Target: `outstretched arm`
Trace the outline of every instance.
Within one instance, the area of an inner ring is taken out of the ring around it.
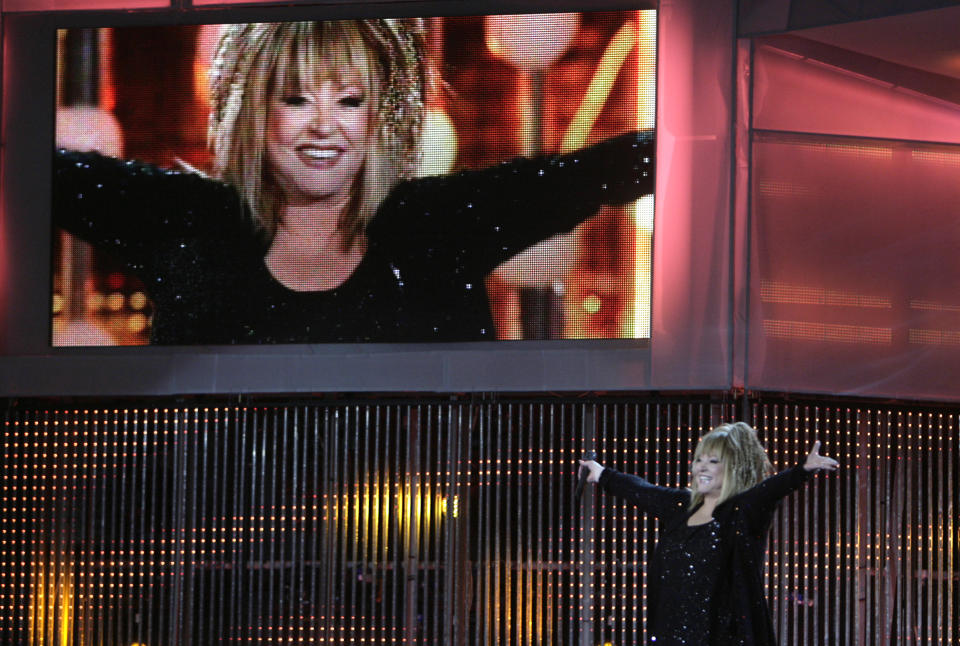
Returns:
[[[445,176],[425,178],[401,184],[388,196],[368,228],[372,240],[386,241],[398,251],[411,250],[407,263],[435,263],[428,255],[457,254],[456,266],[484,275],[501,263],[529,246],[558,233],[568,231],[595,213],[601,205],[627,203],[653,191],[655,143],[651,132],[630,132],[568,154],[519,159],[481,170],[469,170]]]
[[[55,224],[80,237],[117,255],[125,258],[142,256],[136,247],[142,244],[151,247],[182,237],[196,238],[204,234],[222,235],[246,225],[241,218],[242,210],[239,197],[234,190],[221,183],[194,174],[163,170],[153,166],[132,161],[124,161],[96,154],[57,150],[54,155],[53,199],[52,210]]]
[[[613,469],[604,467],[594,460],[580,460],[580,468],[588,470],[587,481],[597,483],[608,493],[626,500],[644,512],[660,518],[684,512],[689,501],[689,494],[687,490],[657,486],[640,477],[621,473]]]
[[[835,471],[839,465],[837,461],[819,453],[821,442],[816,440],[804,463],[771,476],[743,494],[734,504],[743,505],[752,531],[758,535],[766,531],[776,507],[784,497],[803,486],[818,470]]]

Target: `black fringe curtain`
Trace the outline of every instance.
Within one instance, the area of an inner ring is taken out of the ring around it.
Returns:
[[[6,402],[0,478],[0,643],[37,645],[378,644],[637,644],[645,639],[645,557],[656,538],[656,523],[590,487],[575,500],[575,461],[585,450],[596,450],[602,462],[669,486],[686,486],[689,459],[699,435],[721,422],[745,418],[756,426],[778,469],[798,463],[816,438],[843,464],[838,474],[820,476],[783,506],[773,528],[766,572],[768,594],[781,644],[960,644],[958,496],[958,409],[828,401],[801,403],[774,396],[662,397],[647,394],[632,398],[486,396],[469,399],[447,398],[298,401],[202,399],[153,401],[150,405],[40,402]]]

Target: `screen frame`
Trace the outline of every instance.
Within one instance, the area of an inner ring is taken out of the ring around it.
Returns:
[[[56,29],[74,27],[217,23],[380,16],[450,16],[543,11],[542,3],[528,2],[438,2],[336,3],[314,6],[205,8],[201,11],[77,12],[8,15],[5,21],[4,131],[7,143],[3,163],[4,210],[3,291],[4,314],[0,334],[0,389],[9,395],[145,394],[344,391],[453,391],[636,390],[680,384],[697,390],[728,386],[730,375],[729,354],[721,347],[699,370],[681,356],[675,369],[664,370],[662,379],[653,379],[657,327],[652,325],[652,340],[580,340],[441,343],[218,346],[152,346],[89,348],[51,348],[49,307],[51,235],[49,198],[50,179]],[[553,11],[652,9],[651,2],[608,2],[589,6],[565,0],[550,5]],[[657,282],[657,240],[660,221],[655,222],[653,281]],[[703,20],[732,14],[724,5]],[[726,327],[726,305],[721,304],[719,326]],[[658,129],[662,108],[658,78]],[[657,209],[659,215],[660,183],[658,172]],[[658,307],[653,289],[652,316]],[[658,44],[658,77],[662,52]],[[29,254],[16,253],[16,249],[31,249]]]

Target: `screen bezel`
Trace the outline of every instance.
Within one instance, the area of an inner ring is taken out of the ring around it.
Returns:
[[[265,392],[400,390],[411,391],[558,390],[644,388],[650,385],[650,340],[641,339],[470,342],[459,343],[354,344],[68,348],[50,346],[50,184],[56,31],[61,28],[216,23],[379,16],[441,16],[543,12],[542,4],[531,2],[472,2],[451,7],[449,2],[355,3],[338,2],[317,7],[230,7],[190,11],[84,12],[9,15],[6,22],[4,129],[7,141],[4,163],[6,257],[5,314],[2,333],[5,391],[14,394]],[[610,2],[599,6],[567,1],[551,4],[551,11],[594,11],[654,8],[648,2]],[[32,249],[31,254],[16,254],[15,249]]]

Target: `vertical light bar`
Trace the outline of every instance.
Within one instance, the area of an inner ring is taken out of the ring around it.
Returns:
[[[790,621],[792,643],[799,644],[801,639],[799,632],[801,626],[799,605],[797,601],[796,590],[801,589],[800,572],[802,567],[797,550],[801,525],[800,508],[795,499],[790,499],[786,505],[789,512],[790,522],[787,526],[788,546],[781,558],[785,558],[788,564],[789,577],[787,583],[787,605],[792,616]],[[800,448],[803,438],[799,436],[803,431],[800,415],[800,404],[793,404],[787,408],[787,414],[785,418],[789,430],[790,446],[788,465],[797,465],[800,452]]]
[[[26,623],[25,618],[20,614],[29,602],[29,595],[23,594],[20,588],[23,567],[17,565],[27,561],[27,556],[23,551],[24,543],[19,513],[21,444],[19,426],[19,412],[8,408],[4,412],[1,471],[2,483],[0,491],[0,573],[3,579],[0,589],[0,602],[5,610],[0,617],[0,627],[13,634]]]
[[[826,512],[821,520],[825,529],[814,538],[824,535],[827,545],[818,545],[818,550],[822,555],[817,575],[822,584],[819,589],[820,629],[816,637],[824,644],[835,644],[837,640],[831,640],[831,629],[839,619],[836,615],[835,608],[840,591],[837,586],[843,563],[843,550],[842,543],[836,541],[839,514],[837,508],[841,504],[837,478],[846,476],[840,439],[842,435],[838,433],[837,409],[825,406],[822,412],[824,441],[829,448],[828,453],[840,462],[841,471],[829,479],[822,488],[824,503],[818,507]],[[833,544],[833,549],[828,548]]]
[[[476,468],[475,488],[476,492],[476,526],[474,533],[478,541],[475,554],[477,559],[476,576],[474,582],[474,597],[477,601],[477,609],[472,640],[473,645],[484,646],[490,644],[489,629],[491,615],[490,592],[490,547],[489,543],[490,513],[487,502],[490,482],[489,437],[489,407],[481,404],[475,411],[475,421],[474,432],[477,439],[476,447],[478,456]]]
[[[425,494],[427,504],[426,521],[428,532],[427,538],[431,545],[427,554],[430,562],[438,566],[433,571],[433,605],[444,610],[432,620],[432,634],[428,632],[428,638],[436,642],[443,635],[453,636],[452,630],[457,606],[455,590],[456,568],[456,533],[452,523],[441,526],[441,509],[438,498],[444,493],[453,491],[456,469],[454,451],[455,446],[454,405],[448,403],[435,407],[435,414],[430,415],[426,434],[428,451],[425,463],[430,475]],[[451,567],[439,568],[440,563],[449,563]]]
[[[202,528],[199,504],[200,497],[205,485],[202,475],[206,473],[206,469],[201,469],[200,460],[199,408],[183,408],[181,413],[184,454],[181,487],[184,493],[184,510],[179,531],[183,545],[179,575],[184,581],[182,596],[182,643],[186,645],[194,644],[194,625],[207,627],[206,620],[195,624],[194,605],[198,596],[203,594],[196,591],[197,580],[204,576],[204,570],[197,567],[199,558],[198,549],[199,532]]]
[[[403,597],[405,580],[403,565],[403,551],[400,531],[401,521],[400,505],[393,502],[399,500],[396,492],[402,488],[401,470],[401,446],[408,446],[408,434],[403,431],[407,427],[404,423],[403,406],[397,405],[390,412],[390,423],[386,429],[388,436],[387,451],[385,461],[392,464],[392,471],[388,477],[391,485],[390,498],[391,510],[390,537],[393,548],[390,562],[393,573],[393,579],[391,604],[391,614],[395,622],[391,636],[394,642],[401,642],[405,636],[404,624],[399,618],[403,615],[400,604]],[[388,442],[393,436],[398,440],[392,445]],[[390,446],[394,446],[394,450],[389,452]]]
[[[489,580],[486,588],[488,608],[484,645],[500,644],[501,584],[502,565],[500,545],[496,538],[499,534],[500,520],[500,499],[501,491],[500,484],[502,467],[501,460],[501,446],[500,419],[501,403],[485,405],[487,424],[487,454],[486,475],[489,516],[486,537],[488,541],[487,549]]]
[[[559,571],[552,565],[561,562],[561,556],[558,552],[555,530],[558,520],[555,513],[555,505],[559,502],[562,510],[562,492],[566,489],[554,487],[557,477],[557,468],[560,475],[575,468],[571,461],[565,460],[563,454],[556,450],[556,433],[557,419],[562,419],[563,405],[550,406],[547,418],[546,454],[541,452],[541,463],[545,462],[543,477],[546,483],[546,507],[547,513],[545,523],[547,535],[545,549],[546,558],[550,566],[546,572],[544,592],[546,607],[544,612],[542,641],[546,643],[555,643],[560,635],[555,632],[554,628],[557,617],[556,599],[559,595]]]
[[[767,555],[766,572],[773,572],[776,563],[776,597],[777,601],[776,614],[779,618],[778,635],[786,635],[788,626],[787,620],[790,607],[787,598],[788,577],[787,562],[784,552],[784,547],[787,543],[788,537],[787,529],[789,525],[787,521],[789,508],[782,511],[776,527],[774,538],[780,550],[775,559],[771,555]],[[782,419],[786,414],[783,407],[774,403],[772,407],[772,424],[779,439],[774,458],[779,468],[783,468],[787,463],[789,446],[789,433],[785,433],[783,429],[791,427]]]
[[[534,550],[533,541],[534,535],[533,522],[535,515],[533,506],[535,501],[535,487],[533,465],[536,411],[540,408],[538,404],[532,404],[527,407],[528,411],[526,424],[521,424],[525,438],[525,456],[523,460],[523,476],[520,490],[525,498],[521,505],[521,512],[525,520],[524,527],[524,557],[520,566],[524,572],[523,635],[522,644],[534,644],[534,634],[535,592],[536,586],[533,560]]]
[[[46,639],[45,620],[47,607],[46,570],[45,559],[38,544],[36,535],[32,535],[23,542],[30,544],[29,571],[29,597],[28,635],[31,646],[44,643]],[[27,500],[36,499],[38,461],[35,457],[33,464],[28,462],[25,466],[30,476],[30,485],[25,485],[22,497],[21,513],[25,514],[28,510],[25,505]],[[23,420],[25,437],[31,431],[31,424],[28,416],[24,416]]]
[[[287,514],[287,526],[290,534],[285,552],[289,554],[290,563],[288,568],[289,592],[286,596],[288,624],[286,632],[287,642],[306,643],[310,637],[303,631],[308,620],[304,615],[308,608],[304,603],[313,596],[304,587],[304,570],[308,556],[304,551],[306,534],[312,529],[308,519],[308,495],[309,490],[306,480],[306,473],[301,466],[306,448],[303,443],[305,432],[300,407],[293,406],[285,410],[285,436],[288,447],[284,462],[286,466],[286,478],[291,484]]]
[[[858,477],[857,445],[859,424],[859,411],[847,409],[845,416],[847,441],[845,463],[851,472],[845,483],[845,499],[847,503],[847,511],[841,519],[846,540],[847,567],[846,572],[846,610],[844,614],[844,629],[841,633],[842,643],[854,644],[856,626],[855,621],[858,610],[858,604],[856,594],[858,590],[857,565],[856,516],[858,512],[856,481]]]
[[[245,458],[250,441],[248,430],[249,410],[245,407],[235,407],[230,431],[236,435],[239,446],[234,449],[231,464],[234,475],[233,487],[234,493],[233,502],[230,508],[230,549],[231,553],[230,568],[231,574],[229,600],[229,613],[230,637],[239,641],[245,632],[241,618],[243,614],[242,584],[245,573],[243,556],[249,548],[244,518],[247,507],[247,484],[249,477]]]
[[[932,535],[931,548],[935,573],[931,603],[933,607],[932,611],[931,643],[939,644],[943,642],[945,625],[944,600],[947,594],[946,582],[948,576],[953,575],[945,570],[944,563],[946,557],[943,532],[944,528],[942,513],[944,501],[943,494],[946,484],[943,479],[943,447],[942,437],[944,416],[942,412],[928,412],[931,437],[929,448],[931,464],[929,468],[933,473],[936,495],[930,497],[931,515],[931,523],[929,529]]]
[[[894,470],[885,475],[879,460],[875,460],[873,479],[876,487],[881,487],[887,477],[892,478],[896,484],[896,490],[901,494],[891,498],[890,510],[882,511],[872,508],[867,511],[882,523],[886,514],[891,520],[891,540],[895,541],[896,559],[892,560],[891,567],[896,573],[897,589],[896,598],[890,601],[897,611],[896,625],[888,627],[881,625],[875,619],[871,624],[871,638],[879,642],[889,630],[892,640],[899,640],[910,632],[912,608],[908,608],[903,604],[909,604],[913,596],[909,580],[904,577],[910,566],[912,544],[911,511],[909,507],[914,501],[909,488],[913,478],[913,460],[910,454],[912,438],[905,422],[903,411],[885,411],[876,413],[883,424],[878,423],[878,446],[885,434],[896,433],[899,459]],[[883,598],[877,597],[872,600],[873,614],[878,616],[883,607]],[[878,540],[885,527],[880,523],[869,539]],[[878,559],[875,567],[879,573],[883,571],[884,563]],[[881,577],[877,577],[877,590],[882,584]]]
[[[816,572],[819,559],[814,538],[817,534],[817,515],[811,513],[811,507],[819,491],[820,478],[814,478],[808,491],[800,497],[803,503],[803,542],[800,555],[802,566],[802,597],[799,605],[802,609],[802,624],[801,631],[802,639],[808,643],[816,641],[816,617],[818,609],[813,605],[819,602],[819,598],[813,595],[812,573]],[[801,456],[807,451],[815,439],[823,439],[818,436],[819,429],[818,408],[807,406],[804,409],[804,429]]]
[[[520,483],[519,490],[521,494],[518,498],[518,530],[522,532],[522,536],[518,542],[518,568],[521,585],[518,591],[518,599],[520,603],[520,613],[518,643],[525,646],[533,643],[533,596],[534,592],[533,569],[531,565],[533,553],[532,539],[533,499],[532,459],[533,451],[533,432],[536,404],[528,404],[520,409],[520,421],[519,426],[523,440],[523,449],[518,452],[518,474]],[[526,419],[523,418],[526,410]]]
[[[596,641],[594,620],[597,592],[597,545],[598,535],[602,537],[602,528],[598,531],[598,519],[602,518],[603,512],[602,505],[606,502],[605,497],[602,501],[595,491],[589,491],[582,507],[585,513],[580,522],[580,530],[572,535],[579,538],[576,555],[578,564],[577,575],[577,602],[576,630],[574,634],[575,643],[592,643]],[[606,457],[602,437],[598,437],[594,406],[589,403],[579,406],[580,433],[587,445],[606,461]]]
[[[387,641],[390,623],[388,619],[389,615],[385,610],[387,596],[384,592],[387,573],[382,565],[388,562],[387,555],[383,549],[382,541],[387,505],[383,504],[385,500],[382,490],[383,468],[387,461],[383,458],[388,454],[381,445],[389,441],[388,430],[383,422],[389,409],[385,412],[383,407],[374,407],[372,423],[374,430],[372,463],[369,467],[371,480],[370,485],[372,496],[372,518],[370,524],[370,566],[375,589],[370,592],[376,596],[376,588],[380,589],[380,600],[375,596],[373,600],[375,611],[374,616],[371,620],[378,629],[377,633],[382,641]]]
[[[621,503],[611,498],[607,504],[597,506],[600,510],[598,536],[599,553],[593,561],[593,589],[592,593],[594,637],[601,643],[606,643],[607,628],[605,619],[608,614],[606,603],[610,578],[608,566],[611,561],[609,542],[610,530],[608,526],[608,518],[615,518],[617,509]],[[592,403],[589,408],[591,414],[590,421],[600,439],[601,453],[609,457],[613,463],[617,465],[616,437],[607,434],[605,426],[601,420],[602,404]]]
[[[391,644],[399,641],[399,625],[391,596],[396,594],[399,568],[394,567],[393,557],[396,541],[391,542],[390,530],[394,516],[391,501],[391,484],[393,480],[390,457],[399,451],[392,441],[399,443],[395,421],[398,406],[381,407],[380,418],[380,435],[383,440],[383,453],[375,462],[382,467],[377,470],[380,481],[377,491],[380,507],[380,542],[378,562],[382,563],[385,571],[381,573],[381,612],[390,619],[383,634],[386,641]],[[315,444],[315,452],[321,448]]]
[[[626,541],[632,531],[627,519],[631,506],[621,499],[615,506],[611,505],[610,522],[610,550],[607,568],[609,575],[609,583],[605,596],[606,610],[602,616],[607,618],[608,628],[603,632],[604,643],[623,643],[629,595],[625,582],[628,574],[626,553],[627,545]],[[613,438],[613,452],[620,469],[627,470],[629,441],[620,424],[622,406],[618,403],[601,403],[599,405],[600,411],[601,431],[603,435]]]
[[[207,639],[220,639],[224,634],[230,598],[226,585],[225,566],[228,560],[227,525],[229,517],[226,511],[227,502],[237,494],[231,487],[229,496],[225,493],[227,489],[226,460],[223,450],[226,433],[221,432],[222,425],[226,424],[227,409],[218,407],[204,407],[202,429],[205,454],[209,462],[201,475],[211,486],[205,489],[205,495],[200,507],[204,508],[209,528],[209,539],[210,543],[207,547],[207,558],[212,566],[209,576],[212,582],[208,594],[216,600]],[[136,643],[144,643],[139,633],[136,638]]]
[[[902,505],[900,500],[895,497],[896,490],[890,484],[895,480],[900,480],[896,476],[892,477],[885,458],[888,453],[889,433],[882,433],[883,427],[878,423],[876,428],[872,428],[870,439],[873,448],[872,463],[873,472],[871,480],[875,503],[868,509],[874,519],[874,531],[870,537],[874,562],[872,572],[874,584],[874,639],[879,642],[889,641],[891,628],[889,618],[895,616],[890,610],[893,606],[893,592],[889,584],[890,580],[889,571],[895,567],[894,560],[890,558],[891,546],[897,544],[891,529],[901,524],[897,521]]]
[[[285,641],[285,633],[289,626],[290,616],[284,612],[286,606],[285,597],[293,596],[289,587],[289,562],[286,552],[288,537],[288,519],[289,509],[285,502],[290,499],[286,496],[289,468],[289,444],[288,440],[289,406],[273,407],[268,427],[273,441],[271,460],[270,487],[272,491],[269,512],[271,523],[268,539],[271,549],[268,563],[264,564],[270,574],[268,586],[269,600],[267,608],[269,632],[272,641],[279,642]]]
[[[834,437],[836,441],[836,453],[841,470],[836,481],[834,493],[831,497],[833,511],[832,522],[834,526],[832,552],[839,550],[839,558],[835,572],[840,578],[833,578],[834,593],[831,597],[833,601],[833,620],[829,622],[833,629],[833,639],[830,643],[836,646],[849,640],[846,630],[849,626],[849,616],[853,607],[852,598],[853,577],[851,570],[851,549],[852,541],[848,530],[849,516],[854,512],[849,493],[855,473],[850,453],[851,437],[851,408],[843,408],[834,410]]]
[[[935,517],[932,503],[935,493],[933,477],[935,470],[935,456],[932,443],[931,416],[925,413],[919,413],[923,422],[921,431],[925,440],[922,444],[922,449],[926,478],[925,497],[926,517],[924,527],[926,550],[926,594],[925,601],[927,612],[925,624],[926,642],[933,645],[935,638],[934,634],[935,628],[933,610],[936,604],[936,598],[940,595],[935,595],[934,586],[939,574],[934,558],[934,535]]]
[[[537,405],[537,430],[531,451],[531,468],[535,484],[531,489],[534,495],[532,501],[531,526],[536,542],[534,553],[535,572],[534,589],[535,597],[533,601],[534,613],[532,631],[535,643],[541,643],[544,638],[544,608],[546,600],[544,593],[546,582],[544,574],[544,535],[546,529],[544,525],[544,504],[547,497],[544,485],[546,472],[544,460],[545,453],[546,417],[548,405],[541,404]],[[533,467],[534,454],[536,456],[535,469]]]
[[[951,638],[956,641],[960,635],[954,620],[960,618],[960,597],[957,593],[957,588],[953,574],[957,570],[956,555],[957,546],[960,545],[960,531],[958,531],[956,516],[958,511],[955,505],[957,492],[954,487],[956,475],[954,470],[960,458],[960,419],[952,412],[948,417],[948,426],[947,441],[949,446],[945,460],[946,464],[946,481],[948,505],[945,510],[947,521],[946,535],[947,539],[947,571],[949,575],[948,581],[947,624],[948,644]]]
[[[490,568],[488,531],[489,527],[489,512],[487,507],[488,476],[490,467],[488,459],[488,440],[487,407],[481,404],[475,412],[476,417],[474,432],[477,439],[477,453],[478,457],[474,482],[476,493],[476,520],[475,533],[478,543],[476,548],[477,564],[473,595],[477,605],[477,611],[471,643],[483,646],[489,644],[487,629],[490,618],[489,586]]]
[[[898,636],[902,639],[909,639],[917,633],[911,628],[917,625],[919,599],[918,595],[919,587],[915,580],[915,570],[916,546],[919,541],[915,516],[915,505],[921,500],[914,490],[913,483],[917,482],[918,475],[916,444],[917,439],[912,416],[908,411],[904,422],[904,413],[897,414],[898,434],[902,430],[905,440],[906,465],[904,482],[906,497],[904,508],[904,525],[906,529],[906,538],[903,576],[904,578],[902,587],[905,591],[905,605],[901,606],[905,619],[904,631]]]
[[[857,632],[855,644],[868,644],[866,631],[869,619],[866,611],[868,599],[867,576],[870,566],[866,553],[865,538],[868,534],[870,508],[866,499],[866,489],[870,472],[866,452],[866,444],[868,440],[868,411],[857,411],[857,461],[856,512],[857,526],[855,531],[856,557],[856,584],[854,598],[856,611],[854,625]]]
[[[360,600],[359,614],[365,619],[361,635],[366,634],[368,640],[374,640],[377,632],[375,628],[376,606],[375,591],[379,572],[373,567],[374,560],[377,519],[374,512],[376,492],[374,475],[379,469],[379,465],[372,458],[376,453],[377,436],[379,431],[372,418],[370,405],[358,407],[357,423],[360,429],[362,443],[358,443],[357,452],[357,460],[359,464],[360,508],[360,543],[357,560],[358,573],[355,578],[360,586],[361,581],[367,584]]]
[[[17,602],[14,592],[15,588],[16,570],[13,564],[20,560],[10,545],[20,543],[17,529],[10,517],[17,496],[18,484],[16,473],[15,457],[17,453],[17,446],[11,430],[11,411],[6,409],[0,431],[0,464],[2,468],[0,472],[0,629],[12,634],[16,625]]]
[[[516,633],[520,630],[518,614],[518,605],[516,597],[519,586],[514,566],[519,560],[519,541],[511,548],[508,543],[504,550],[505,556],[503,593],[505,598],[503,618],[502,622],[504,639],[507,644],[517,644]],[[519,437],[519,432],[514,432],[513,418],[515,407],[509,404],[506,408],[507,414],[505,422],[506,450],[504,463],[506,467],[505,480],[511,488],[519,487],[516,476],[517,466],[520,461],[516,457],[513,440]],[[515,528],[514,510],[507,504],[504,516],[504,530],[506,536],[511,536]],[[509,501],[514,497],[505,492]]]
[[[501,631],[504,624],[503,617],[508,614],[508,597],[506,593],[508,577],[504,561],[505,553],[498,538],[505,523],[499,502],[504,494],[502,483],[510,468],[503,461],[505,455],[503,449],[504,438],[507,434],[503,432],[503,404],[499,403],[490,411],[496,414],[495,423],[495,447],[493,447],[493,463],[490,468],[494,474],[493,489],[493,524],[492,531],[494,575],[492,590],[494,597],[493,601],[492,642],[495,646],[501,644]]]
[[[625,643],[636,643],[638,638],[636,634],[636,621],[640,610],[638,602],[640,583],[638,572],[639,560],[637,556],[637,550],[643,530],[638,520],[637,510],[630,506],[625,506],[623,517],[625,527],[629,528],[629,535],[622,545],[622,556],[625,568],[621,598],[623,618],[623,626],[621,630],[621,641]],[[624,435],[624,468],[633,474],[638,472],[631,466],[637,455],[640,429],[637,420],[637,402],[625,402],[620,413],[621,422],[618,426]]]
[[[631,637],[637,610],[636,603],[637,585],[634,552],[640,528],[636,521],[637,512],[631,505],[623,504],[620,512],[622,531],[618,560],[620,564],[620,588],[616,601],[619,610],[618,627],[616,641],[622,643],[634,643],[635,637]],[[636,453],[637,431],[630,432],[633,408],[629,402],[614,405],[613,414],[613,430],[622,437],[621,448],[621,461],[625,469],[630,469],[631,462]]]
[[[301,533],[300,510],[301,483],[299,476],[299,423],[298,409],[294,406],[284,406],[281,410],[282,453],[278,457],[281,462],[281,472],[280,481],[274,485],[280,492],[280,508],[277,513],[280,518],[281,540],[280,551],[282,582],[278,590],[279,599],[276,605],[279,622],[277,629],[277,638],[288,643],[298,639],[302,622],[297,602],[301,597],[298,574],[304,560],[299,548],[299,538]]]

